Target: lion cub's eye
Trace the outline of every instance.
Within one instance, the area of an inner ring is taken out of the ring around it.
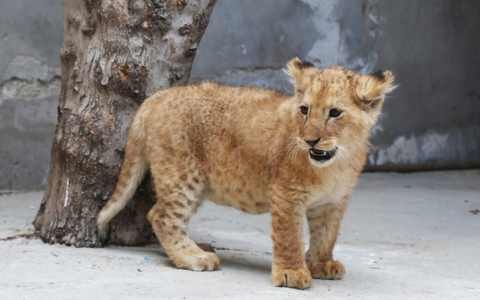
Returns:
[[[302,106],[301,105],[300,110],[303,115],[306,115],[308,112],[308,107],[306,106]]]
[[[334,108],[335,109],[331,109],[329,112],[329,117],[335,118],[341,115],[342,113],[342,111],[338,109]]]

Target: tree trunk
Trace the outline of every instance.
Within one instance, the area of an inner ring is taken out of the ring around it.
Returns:
[[[45,242],[59,243],[81,247],[92,247],[101,246],[96,230],[96,220],[99,210],[113,193],[122,164],[128,128],[135,112],[144,99],[155,90],[187,82],[198,44],[208,23],[215,0],[65,0],[64,5],[64,43],[61,51],[62,69],[62,82],[60,100],[58,108],[58,123],[53,143],[50,169],[44,197],[34,222],[38,234]],[[145,214],[155,202],[150,180],[145,180],[129,206],[111,222],[110,243],[122,245],[140,245],[149,242],[153,235]]]

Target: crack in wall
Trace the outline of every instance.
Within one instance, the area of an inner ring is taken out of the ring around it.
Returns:
[[[8,65],[6,70],[3,76],[4,81],[14,78],[22,79],[30,81],[38,80],[43,81],[50,81],[54,77],[60,75],[60,68],[50,66],[42,62],[34,57],[21,55],[17,55],[12,59]]]
[[[35,100],[42,99],[48,97],[58,97],[60,93],[61,80],[60,76],[55,76],[48,81],[34,80],[27,80],[23,79],[13,78],[4,82],[0,86],[0,104],[5,100],[12,99],[16,99]]]
[[[16,55],[9,63],[3,75],[4,79],[0,86],[0,104],[4,101],[10,99],[15,99],[34,100],[43,99],[47,97],[58,97],[60,93],[61,78],[60,75],[60,68],[50,66],[32,56]]]

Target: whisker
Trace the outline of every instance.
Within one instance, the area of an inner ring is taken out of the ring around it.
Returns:
[[[297,146],[296,142],[296,138],[294,137],[289,139],[294,139],[291,143],[290,142],[284,150],[287,150],[286,155],[288,161],[289,161],[292,154]]]
[[[293,142],[289,144],[287,151],[286,156],[291,154],[294,150],[294,149],[296,146],[295,142]]]
[[[343,160],[347,160],[347,158],[346,158],[344,153],[342,152],[344,152],[342,148],[337,146],[337,150],[338,154]]]
[[[296,140],[294,140],[288,144],[283,150],[283,151],[290,147],[296,143]],[[286,141],[290,139],[292,139],[294,138],[290,138],[285,140]]]
[[[292,156],[291,154],[290,160],[295,158],[300,148],[299,149],[298,144],[296,144],[294,150],[292,152]]]
[[[302,152],[307,151],[309,150],[302,148],[298,147],[298,144],[296,148],[295,157],[298,153]]]
[[[339,150],[338,152],[341,157],[346,160],[347,158],[352,164],[352,158],[350,154],[346,149],[346,148],[341,145],[337,145],[338,150]]]
[[[296,150],[296,147],[294,146],[289,153],[287,160],[287,161],[291,161],[293,157]]]
[[[297,144],[293,152],[292,159],[294,159],[299,151],[300,148],[298,146]]]

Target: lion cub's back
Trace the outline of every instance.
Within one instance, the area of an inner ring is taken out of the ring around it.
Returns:
[[[263,89],[246,87],[239,88],[225,86],[215,83],[207,82],[192,85],[173,87],[159,91],[146,100],[139,110],[138,115],[143,119],[145,131],[163,131],[173,135],[186,134],[191,138],[200,135],[203,139],[209,136],[217,136],[227,130],[231,133],[242,135],[246,129],[251,133],[259,122],[268,127],[268,123],[274,123],[278,107],[288,96],[280,93]]]

